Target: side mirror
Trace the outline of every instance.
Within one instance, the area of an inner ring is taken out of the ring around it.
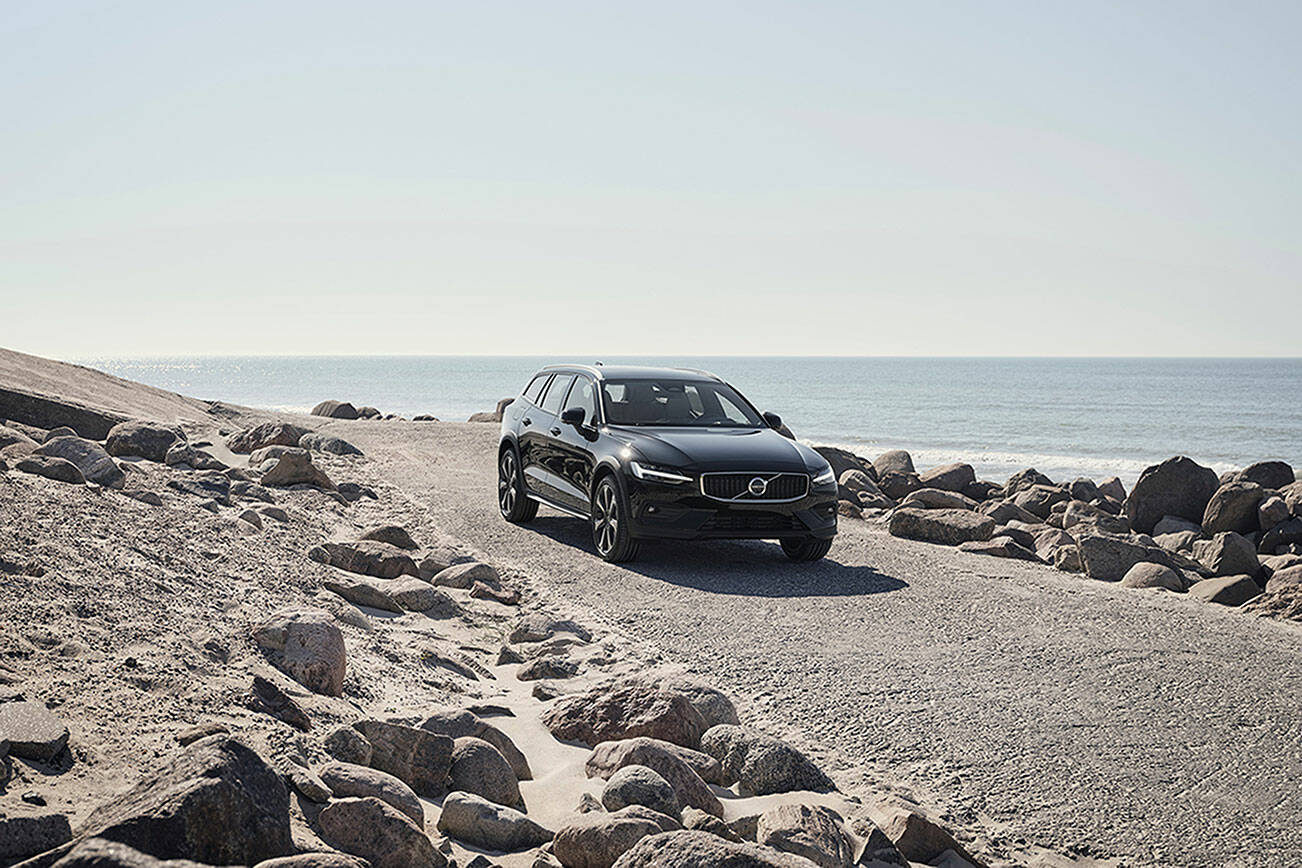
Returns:
[[[766,412],[762,414],[764,420],[768,426],[774,429],[780,429],[782,425],[782,421],[780,416],[771,412]]]
[[[577,426],[582,426],[586,415],[584,407],[572,407],[563,411],[561,415],[560,420],[563,424]]]

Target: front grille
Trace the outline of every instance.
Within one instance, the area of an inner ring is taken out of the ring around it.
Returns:
[[[701,475],[701,490],[704,495],[719,500],[742,502],[788,501],[802,498],[808,493],[809,479],[808,474],[794,473],[707,473]],[[757,494],[752,491],[752,482],[757,480],[763,483],[762,492]]]
[[[726,531],[728,532],[805,530],[804,526],[796,516],[769,512],[747,511],[721,512],[714,515],[701,526],[701,531]]]

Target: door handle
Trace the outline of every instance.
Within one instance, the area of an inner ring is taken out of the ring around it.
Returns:
[[[561,433],[561,428],[557,427],[550,428],[550,433],[554,436],[559,436]]]
[[[522,425],[527,426],[532,425],[531,419],[527,417],[522,419]]]

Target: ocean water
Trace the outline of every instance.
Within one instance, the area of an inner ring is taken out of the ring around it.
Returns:
[[[981,477],[1003,482],[1011,473],[1031,465],[1055,479],[1118,476],[1131,485],[1144,467],[1176,454],[1185,454],[1222,472],[1264,459],[1283,459],[1302,469],[1302,359],[1053,359],[826,357],[604,357],[606,363],[639,363],[707,368],[728,380],[762,409],[779,413],[802,441],[841,446],[870,457],[891,448],[908,448],[919,468],[958,460],[973,464]],[[519,393],[538,366],[567,359],[532,357],[226,357],[82,359],[78,361],[120,376],[195,396],[266,408],[304,411],[328,397],[407,416],[428,412],[446,420],[463,420],[472,412],[492,408],[498,398]]]

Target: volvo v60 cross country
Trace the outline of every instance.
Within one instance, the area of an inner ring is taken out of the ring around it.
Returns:
[[[637,553],[640,541],[650,539],[776,539],[788,557],[796,561],[815,561],[827,554],[837,529],[837,483],[829,463],[815,451],[779,433],[780,419],[772,413],[761,413],[737,391],[713,374],[690,370],[633,367],[558,365],[541,369],[504,412],[498,456],[500,513],[511,523],[529,522],[542,504],[589,521],[596,550],[608,562],[630,561]]]

